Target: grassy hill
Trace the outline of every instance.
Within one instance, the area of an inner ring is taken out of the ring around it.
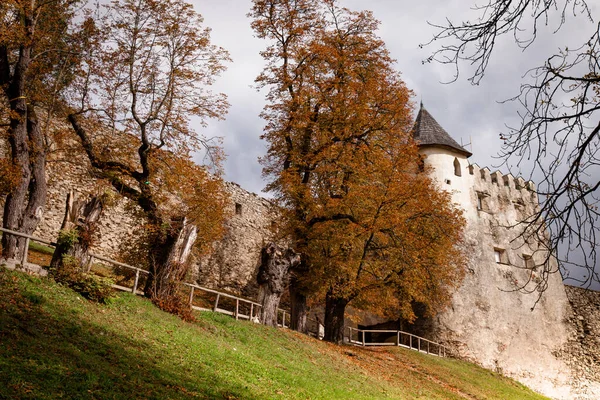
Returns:
[[[188,399],[378,399],[382,398],[417,399],[544,399],[514,381],[467,363],[430,356],[399,348],[371,349],[332,345],[290,331],[273,329],[217,314],[200,313],[196,323],[186,323],[171,315],[161,312],[145,299],[122,293],[108,305],[93,304],[49,279],[33,277],[0,268],[0,398],[66,399]]]

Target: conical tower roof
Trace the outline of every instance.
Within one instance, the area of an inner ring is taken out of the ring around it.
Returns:
[[[433,146],[447,148],[458,152],[469,158],[472,154],[455,141],[439,124],[423,106],[421,102],[421,107],[417,116],[413,129],[413,137],[419,144],[419,146]]]

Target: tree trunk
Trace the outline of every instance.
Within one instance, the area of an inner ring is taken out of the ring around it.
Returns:
[[[28,105],[28,113],[27,111],[28,122],[27,126],[29,141],[30,177],[28,199],[27,205],[24,211],[21,222],[20,231],[31,235],[35,230],[39,222],[42,217],[47,198],[46,163],[46,152],[43,134],[40,127],[36,112],[32,105]],[[25,244],[25,239],[21,238],[18,243],[18,248],[23,248]]]
[[[308,333],[307,318],[308,309],[307,304],[307,298],[298,286],[298,281],[294,278],[292,278],[289,288],[291,307],[291,317],[290,328],[302,333]]]
[[[277,327],[277,310],[279,303],[281,297],[288,284],[290,268],[299,263],[300,258],[293,250],[289,249],[285,251],[275,244],[271,243],[261,250],[261,262],[257,278],[259,286],[259,301],[262,305],[261,309],[260,320],[264,325]]]
[[[3,228],[19,231],[21,227],[26,198],[31,176],[29,155],[28,130],[28,109],[25,88],[26,76],[31,60],[31,48],[27,46],[22,46],[19,51],[19,56],[11,77],[8,67],[8,55],[4,46],[1,59],[3,66],[2,86],[9,104],[10,111],[9,115],[10,121],[8,133],[8,139],[11,150],[11,160],[13,165],[19,168],[20,174],[18,182],[6,199],[3,216]],[[17,247],[18,240],[15,236],[4,234],[2,238],[2,257],[7,259],[20,257],[25,249]]]
[[[32,105],[25,105],[25,112],[20,109],[24,106],[20,105],[16,108],[18,114],[24,121],[11,121],[11,128],[9,136],[9,142],[11,146],[12,163],[20,168],[21,173],[17,185],[6,198],[6,202],[4,207],[3,224],[5,228],[32,235],[42,217],[47,195],[47,186],[45,174],[46,155],[43,134],[40,129],[36,113]],[[8,234],[4,234],[2,240],[2,257],[7,259],[12,258],[20,258],[23,253],[26,240]]]
[[[334,297],[329,291],[326,296],[325,313],[325,331],[324,340],[340,344],[343,340],[344,319],[345,309],[348,303],[348,300],[342,298]]]
[[[89,250],[92,244],[92,238],[98,222],[104,207],[103,201],[101,196],[95,196],[88,200],[82,199],[76,199],[72,191],[67,195],[65,216],[61,227],[56,248],[51,263],[51,268],[59,268],[64,267],[65,257],[71,257],[76,263],[79,268],[86,270],[90,262]]]
[[[3,227],[11,230],[20,231],[20,224],[25,207],[25,203],[31,175],[29,161],[29,151],[26,120],[27,115],[25,101],[24,99],[14,100],[14,103],[20,103],[11,108],[11,112],[15,113],[19,117],[11,120],[8,138],[11,149],[11,160],[13,164],[19,168],[20,172],[18,182],[6,198],[3,216]],[[2,237],[2,257],[8,259],[20,257],[23,249],[17,249],[17,237],[5,233]]]
[[[146,282],[145,291],[145,295],[153,300],[160,306],[168,311],[172,311],[171,306],[176,307],[180,307],[179,301],[177,297],[178,284],[183,281],[188,271],[189,264],[188,259],[197,236],[197,231],[195,226],[188,223],[187,218],[173,219],[169,230],[162,239],[153,241],[151,250],[151,256],[150,273]]]

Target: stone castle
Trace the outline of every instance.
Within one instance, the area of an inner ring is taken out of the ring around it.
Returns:
[[[526,281],[533,288],[540,277],[532,267],[544,262],[546,255],[538,242],[519,237],[517,223],[535,211],[539,206],[534,184],[469,163],[471,153],[458,144],[422,106],[416,119],[414,133],[424,159],[440,189],[451,192],[453,201],[463,209],[467,224],[464,246],[469,257],[468,272],[460,289],[455,293],[451,306],[445,311],[420,325],[420,334],[440,341],[452,348],[461,357],[515,378],[536,390],[555,398],[595,399],[594,394],[600,391],[600,294],[563,286],[560,274],[549,275],[547,288],[537,305],[537,293],[528,294],[518,290]],[[211,256],[195,260],[198,284],[250,296],[256,293],[256,272],[261,247],[270,239],[276,222],[276,215],[269,201],[245,190],[235,183],[225,183],[230,197],[225,237],[214,248]],[[90,172],[91,167],[84,156],[78,157],[71,150],[66,158],[58,151],[51,153],[48,164],[49,194],[44,216],[34,235],[54,241],[63,218],[65,201],[68,191],[73,189],[81,193],[92,192],[96,180]],[[133,206],[123,199],[103,215],[99,229],[101,239],[93,252],[119,259],[121,246],[141,229]],[[550,257],[551,269],[557,270],[556,261]]]
[[[557,261],[548,255],[541,243],[529,238],[525,239],[519,235],[523,228],[518,224],[540,208],[533,183],[471,164],[467,160],[472,154],[461,146],[442,128],[425,108],[421,107],[415,123],[414,136],[418,143],[426,164],[432,167],[432,176],[440,189],[451,192],[453,200],[463,210],[467,223],[464,243],[468,261],[468,271],[461,287],[454,295],[451,307],[432,320],[428,328],[430,335],[452,347],[464,358],[473,360],[487,368],[503,372],[544,393],[559,398],[574,398],[573,377],[567,373],[566,361],[556,356],[557,351],[567,346],[572,333],[568,319],[571,314],[570,305],[559,273],[549,274],[546,289],[539,301],[536,286],[541,280],[539,266],[549,262],[549,270],[558,271]]]

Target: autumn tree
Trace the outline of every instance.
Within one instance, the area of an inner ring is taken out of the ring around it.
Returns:
[[[600,129],[599,115],[600,103],[600,26],[593,18],[592,11],[585,0],[547,0],[543,1],[523,0],[517,1],[493,0],[475,9],[480,15],[472,22],[437,24],[436,44],[442,44],[428,60],[453,65],[456,69],[456,79],[462,65],[466,63],[475,67],[470,81],[476,85],[483,79],[490,62],[502,63],[501,58],[494,59],[494,51],[502,36],[510,35],[525,52],[540,35],[554,34],[558,39],[564,31],[563,26],[568,19],[577,17],[578,22],[589,27],[589,34],[581,39],[580,46],[558,48],[557,52],[549,55],[542,65],[531,70],[525,76],[518,95],[514,99],[519,105],[520,124],[501,134],[504,144],[500,154],[508,167],[512,164],[529,168],[533,177],[539,177],[537,190],[542,201],[540,210],[523,221],[523,235],[542,244],[548,258],[556,255],[566,272],[583,268],[586,272],[570,277],[585,286],[600,282],[598,267],[597,247],[600,222],[598,210],[600,175],[598,164]],[[547,287],[547,279],[550,273],[557,272],[550,269],[550,263],[544,262],[541,267],[543,279],[537,284],[536,291],[541,292]],[[543,26],[555,23],[554,29],[543,31]]]
[[[224,95],[211,93],[207,88],[224,68],[222,63],[228,60],[228,53],[210,43],[209,28],[202,28],[202,18],[191,5],[179,0],[158,1],[152,0],[123,0],[113,2],[99,15],[94,15],[94,41],[88,48],[69,97],[72,108],[68,118],[94,170],[121,194],[139,206],[148,222],[146,229],[147,258],[150,274],[145,289],[146,294],[162,307],[169,308],[169,302],[175,301],[176,282],[185,276],[191,247],[199,234],[204,248],[221,232],[224,196],[219,176],[222,153],[218,141],[205,138],[190,126],[191,120],[204,127],[208,118],[222,118],[228,106]],[[197,166],[190,160],[194,151],[204,151],[210,162],[206,167]]]
[[[0,123],[6,130],[6,139],[9,149],[9,162],[3,160],[0,164],[3,174],[1,185],[6,196],[2,227],[32,235],[42,215],[46,200],[46,181],[45,172],[48,126],[47,121],[53,115],[61,93],[69,83],[76,60],[75,55],[80,38],[74,28],[73,20],[78,0],[51,0],[47,1],[27,0],[7,0],[0,5]],[[6,234],[2,238],[2,258],[16,258],[24,249],[25,240]]]
[[[292,325],[302,329],[301,313],[294,314],[294,308],[309,295],[325,297],[325,339],[338,342],[342,339],[345,307],[351,302],[378,311],[402,310],[407,317],[410,303],[418,298],[433,306],[444,304],[450,290],[460,279],[461,255],[453,246],[460,239],[463,223],[460,213],[451,206],[448,195],[436,192],[432,183],[425,174],[419,174],[417,149],[412,140],[410,92],[393,69],[393,63],[383,43],[375,34],[378,24],[369,12],[353,12],[339,7],[335,1],[254,1],[253,26],[259,36],[271,40],[273,44],[262,54],[269,62],[257,82],[271,88],[263,117],[268,121],[263,137],[269,144],[267,156],[262,160],[265,175],[271,179],[268,189],[274,193],[281,204],[286,223],[284,230],[303,257],[300,266],[292,271]],[[293,296],[295,290],[303,296]]]

